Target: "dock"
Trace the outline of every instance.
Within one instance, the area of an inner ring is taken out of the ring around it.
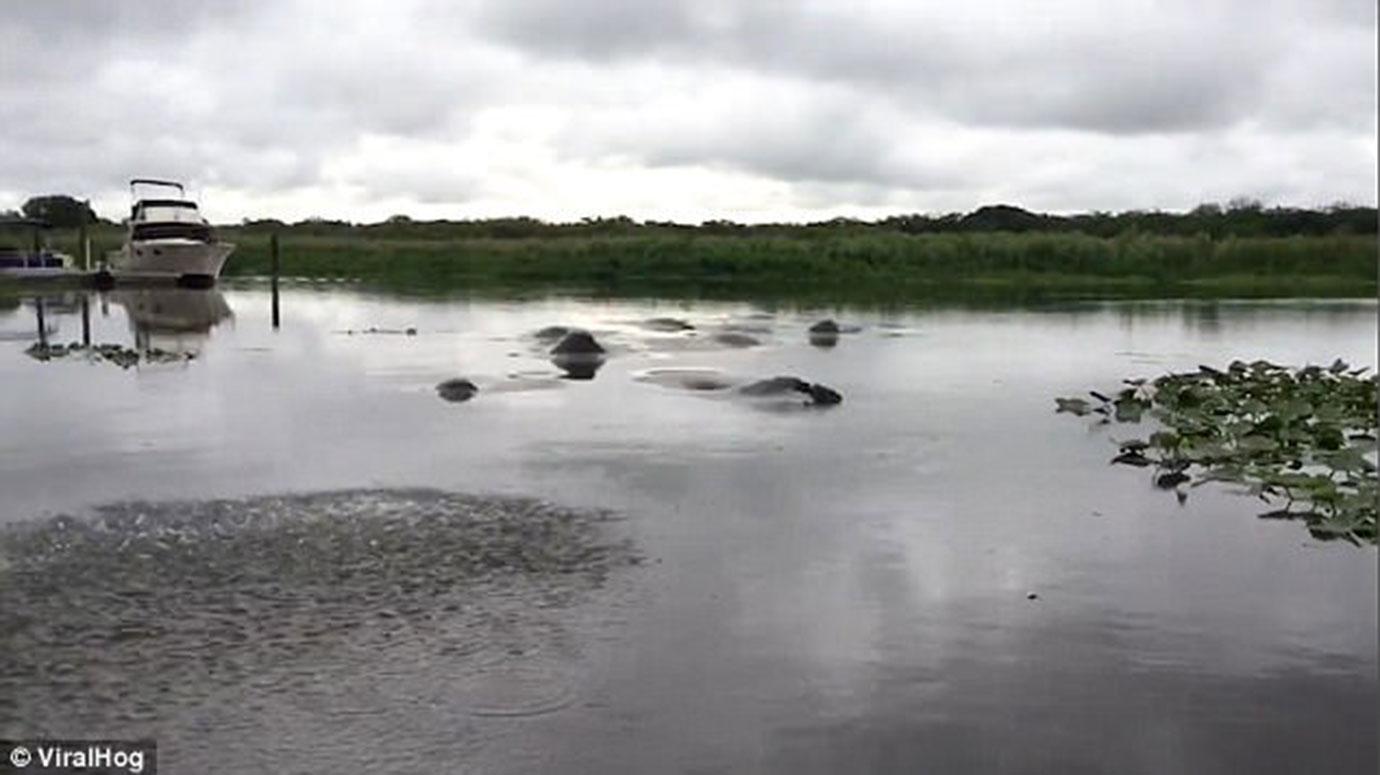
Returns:
[[[174,275],[130,272],[112,272],[105,270],[49,270],[27,271],[20,270],[15,272],[0,272],[0,292],[7,288],[20,291],[33,290],[106,290],[114,288],[208,288],[215,284],[214,278],[179,277]]]

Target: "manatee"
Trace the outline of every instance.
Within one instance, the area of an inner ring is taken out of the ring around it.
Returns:
[[[552,364],[563,371],[564,379],[586,381],[594,379],[598,371],[605,363],[603,356],[598,354],[576,354],[555,355],[550,359]]]
[[[571,333],[572,329],[565,326],[554,325],[545,327],[535,332],[533,335],[538,341],[550,342],[559,340]]]
[[[551,362],[563,371],[567,379],[582,380],[592,380],[604,362],[605,349],[587,331],[573,330],[566,334],[551,351]]]
[[[813,383],[808,386],[807,393],[815,405],[836,405],[842,403],[842,395],[833,389],[818,383]]]
[[[754,382],[739,388],[739,392],[745,395],[754,396],[766,396],[779,395],[791,392],[807,392],[809,388],[809,383],[796,377],[784,376],[780,376]]]
[[[649,370],[636,377],[637,381],[647,382],[671,388],[675,388],[698,392],[708,392],[725,390],[732,386],[733,381],[716,369],[696,368],[662,368]]]
[[[683,381],[682,386],[686,389],[694,391],[716,391],[728,389],[729,385],[725,382],[711,377],[688,377]]]
[[[590,333],[580,330],[573,330],[566,334],[550,352],[554,355],[597,355],[605,353],[605,349],[598,343]]]
[[[674,332],[692,330],[696,327],[684,320],[668,317],[658,317],[646,320],[641,324],[646,328],[657,331]]]
[[[842,395],[833,389],[818,383],[811,383],[797,377],[787,376],[778,376],[772,378],[751,383],[740,388],[739,392],[744,395],[758,397],[780,396],[794,392],[808,396],[812,405],[825,406],[836,405],[842,403]]]
[[[764,323],[746,322],[730,322],[721,326],[719,330],[755,335],[767,335],[773,332],[773,326]]]
[[[478,391],[478,387],[468,379],[456,378],[441,382],[436,387],[437,394],[444,400],[451,402],[464,402],[473,397]]]
[[[762,344],[757,338],[741,333],[728,331],[716,334],[713,338],[715,342],[732,347],[750,347]]]
[[[826,319],[816,323],[808,329],[809,340],[812,345],[823,348],[831,348],[837,344],[839,336],[840,328],[834,320]]]

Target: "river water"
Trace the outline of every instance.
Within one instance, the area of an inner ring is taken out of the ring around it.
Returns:
[[[0,557],[0,619],[10,623],[0,677],[0,737],[93,735],[155,738],[172,772],[398,772],[1374,772],[1377,765],[1377,563],[1375,549],[1314,541],[1302,525],[1257,519],[1263,504],[1221,488],[1197,487],[1182,505],[1139,470],[1107,465],[1121,434],[1054,411],[1054,397],[1235,358],[1376,365],[1376,304],[1363,302],[1091,302],[1028,308],[800,308],[787,304],[545,297],[512,300],[398,297],[322,283],[285,289],[276,330],[266,290],[129,291],[0,303],[0,522],[8,538]],[[610,352],[600,368],[568,377],[533,333],[552,324],[588,329]],[[839,390],[840,406],[805,406],[799,396],[756,399],[705,387],[789,374]],[[47,343],[82,340],[84,307],[91,341],[166,353],[130,366],[78,353],[41,361],[25,353],[41,336]],[[469,378],[479,391],[466,402],[442,401],[434,386],[449,378]],[[806,327],[828,316],[846,327],[835,343],[810,342]]]

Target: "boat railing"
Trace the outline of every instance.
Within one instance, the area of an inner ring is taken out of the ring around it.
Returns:
[[[130,188],[132,198],[138,199],[136,187],[141,185],[148,186],[170,188],[174,188],[178,190],[180,196],[185,197],[185,188],[182,183],[175,181],[150,178],[136,178],[130,180]]]

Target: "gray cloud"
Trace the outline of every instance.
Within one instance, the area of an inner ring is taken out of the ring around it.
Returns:
[[[224,192],[252,216],[256,201],[326,215],[381,216],[413,204],[434,214],[463,215],[470,210],[574,217],[572,206],[605,213],[630,201],[644,218],[713,207],[714,179],[758,191],[760,205],[731,200],[755,212],[879,209],[965,209],[996,198],[1055,209],[1192,205],[1204,197],[1266,196],[1304,204],[1375,199],[1375,6],[1368,0],[1167,1],[1133,6],[1072,0],[954,9],[911,3],[778,2],[774,0],[470,0],[460,3],[427,0],[251,3],[89,2],[51,0],[14,4],[0,29],[0,102],[10,120],[0,123],[0,208],[30,193],[65,191],[95,197],[117,213],[124,180],[136,174],[175,175]],[[654,194],[625,192],[643,185],[666,186]]]
[[[307,187],[322,180],[325,163],[369,134],[427,136],[462,133],[466,109],[483,90],[482,72],[469,76],[462,57],[443,49],[418,49],[415,35],[347,13],[327,15],[309,4],[108,3],[23,3],[0,37],[0,102],[25,120],[0,123],[0,144],[7,148],[3,187],[34,191],[115,191],[132,174],[154,174],[193,179],[205,185],[276,190]]]
[[[599,2],[560,0],[493,1],[479,13],[484,30],[538,57],[563,57],[599,62],[649,58],[694,66],[715,63],[805,80],[851,84],[919,112],[975,125],[1079,129],[1112,133],[1140,133],[1220,128],[1254,116],[1277,68],[1297,46],[1306,45],[1318,26],[1350,25],[1373,36],[1374,22],[1359,11],[1366,4],[1340,1],[1322,5],[1314,13],[1269,15],[1254,3],[1232,6],[1163,3],[1137,13],[1108,11],[1100,3],[1020,5],[984,18],[897,13],[883,16],[846,3],[831,8],[769,1],[689,4],[666,0]],[[1346,100],[1366,93],[1359,84],[1347,83]]]
[[[939,188],[955,184],[961,177],[951,164],[925,156],[924,147],[897,137],[896,116],[877,113],[867,102],[843,92],[793,92],[767,87],[724,100],[709,98],[679,102],[644,115],[597,115],[573,123],[562,136],[562,148],[571,155],[605,157],[653,167],[691,167],[703,165],[791,182],[858,185],[915,190]]]

